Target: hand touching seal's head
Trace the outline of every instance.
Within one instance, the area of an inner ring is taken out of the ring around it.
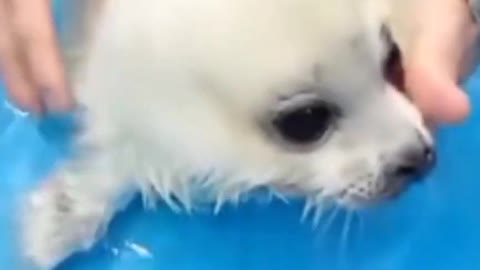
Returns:
[[[234,202],[243,194],[260,187],[304,196],[316,204],[330,199],[347,207],[359,207],[397,194],[431,168],[434,160],[433,141],[418,111],[385,77],[385,66],[395,39],[405,45],[388,20],[389,0],[199,0],[110,0],[105,3],[91,29],[84,55],[76,56],[81,63],[72,75],[79,103],[86,108],[85,129],[78,139],[78,147],[85,147],[87,153],[65,165],[46,185],[35,191],[25,225],[26,252],[38,265],[51,266],[78,248],[79,243],[93,244],[98,229],[115,214],[117,198],[134,188],[149,198],[160,197],[172,207],[180,205],[190,210],[203,201]]]
[[[385,77],[385,66],[394,46],[391,28],[387,21],[389,9],[387,1],[376,0],[360,1],[292,0],[192,1],[141,1],[116,0],[108,3],[94,32],[78,94],[79,101],[86,107],[90,115],[87,125],[89,140],[98,145],[100,136],[109,145],[101,147],[118,178],[134,177],[147,186],[163,185],[162,196],[172,194],[182,201],[194,201],[193,182],[200,181],[212,189],[215,199],[229,200],[256,187],[265,186],[283,191],[296,192],[316,200],[332,199],[351,207],[397,194],[431,167],[434,157],[433,142],[417,110]],[[118,154],[127,147],[129,154]]]
[[[192,181],[204,181],[214,192],[215,199],[228,200],[261,185],[283,191],[296,192],[319,201],[328,198],[349,206],[356,206],[397,194],[431,167],[434,157],[433,143],[420,115],[411,103],[385,78],[385,66],[393,47],[391,30],[385,18],[386,8],[378,1],[269,0],[265,1],[145,1],[140,3],[125,1],[112,1],[90,56],[91,61],[79,95],[94,119],[104,119],[103,124],[114,131],[106,140],[110,142],[119,137],[125,140],[108,150],[116,153],[127,145],[137,162],[132,162],[132,156],[113,155],[114,170],[123,169],[125,175],[147,180],[145,168],[151,168],[154,172],[147,185],[168,187],[163,193],[173,194],[182,201],[192,201],[192,192],[180,192],[180,182],[183,189],[193,190]],[[89,128],[96,129],[94,120]]]

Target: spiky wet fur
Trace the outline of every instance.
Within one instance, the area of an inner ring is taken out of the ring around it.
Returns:
[[[432,141],[418,112],[382,75],[382,62],[388,50],[388,42],[381,37],[382,27],[386,25],[402,49],[409,43],[401,38],[408,35],[408,27],[390,23],[390,17],[397,22],[405,21],[391,16],[391,4],[408,3],[400,0],[205,0],[122,0],[84,1],[84,5],[90,5],[68,31],[64,46],[71,78],[80,105],[86,108],[83,120],[84,128],[75,142],[79,155],[64,164],[32,194],[25,213],[23,231],[24,255],[41,269],[50,269],[74,252],[90,248],[103,232],[111,218],[130,194],[139,191],[143,194],[147,205],[152,206],[159,198],[173,209],[192,211],[203,203],[215,203],[217,212],[224,203],[237,203],[243,195],[255,189],[265,187],[274,194],[302,196],[307,198],[306,211],[323,205],[323,201],[337,201],[351,206],[355,197],[388,184],[381,176],[381,168],[403,148],[415,144],[419,133],[425,141]],[[337,103],[349,116],[342,118],[342,125],[326,143],[308,151],[294,151],[273,141],[260,124],[275,105],[278,97],[295,93],[305,86],[314,94]]]

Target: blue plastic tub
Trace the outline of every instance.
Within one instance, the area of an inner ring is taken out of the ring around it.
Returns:
[[[139,201],[134,202],[129,209],[115,219],[105,239],[91,252],[75,256],[60,267],[60,270],[124,270],[128,269],[149,270],[299,270],[423,270],[427,269],[446,270],[471,270],[480,269],[480,161],[480,70],[465,83],[473,101],[473,113],[468,122],[460,126],[444,128],[439,135],[439,156],[438,167],[428,180],[412,189],[404,196],[394,203],[356,215],[333,211],[324,215],[318,228],[313,229],[310,223],[301,223],[300,218],[303,206],[301,202],[284,203],[279,201],[265,202],[253,201],[235,208],[226,209],[216,216],[202,213],[192,216],[174,214],[163,207],[154,212],[142,211]],[[42,178],[62,157],[66,140],[64,135],[68,129],[65,119],[54,119],[38,122],[13,109],[2,95],[0,101],[0,264],[2,269],[19,269],[14,238],[17,231],[11,219],[16,215],[16,203],[23,191]]]

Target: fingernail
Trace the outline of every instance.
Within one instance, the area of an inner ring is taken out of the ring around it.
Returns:
[[[29,115],[31,117],[40,117],[44,112],[44,108],[41,103],[42,102],[36,102],[33,100],[29,100],[31,101],[26,101],[17,103],[14,110],[17,114],[21,116],[25,116]]]
[[[64,112],[69,111],[72,105],[68,98],[64,95],[61,94],[60,95],[58,91],[49,90],[45,90],[47,91],[43,91],[44,95],[44,100],[47,110],[51,112]]]

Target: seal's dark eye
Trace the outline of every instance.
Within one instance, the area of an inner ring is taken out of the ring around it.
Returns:
[[[321,139],[327,132],[331,126],[332,122],[336,113],[332,106],[321,101],[313,101],[313,102],[285,110],[277,114],[273,121],[273,126],[281,137],[288,142],[296,144],[309,144],[314,143]]]

